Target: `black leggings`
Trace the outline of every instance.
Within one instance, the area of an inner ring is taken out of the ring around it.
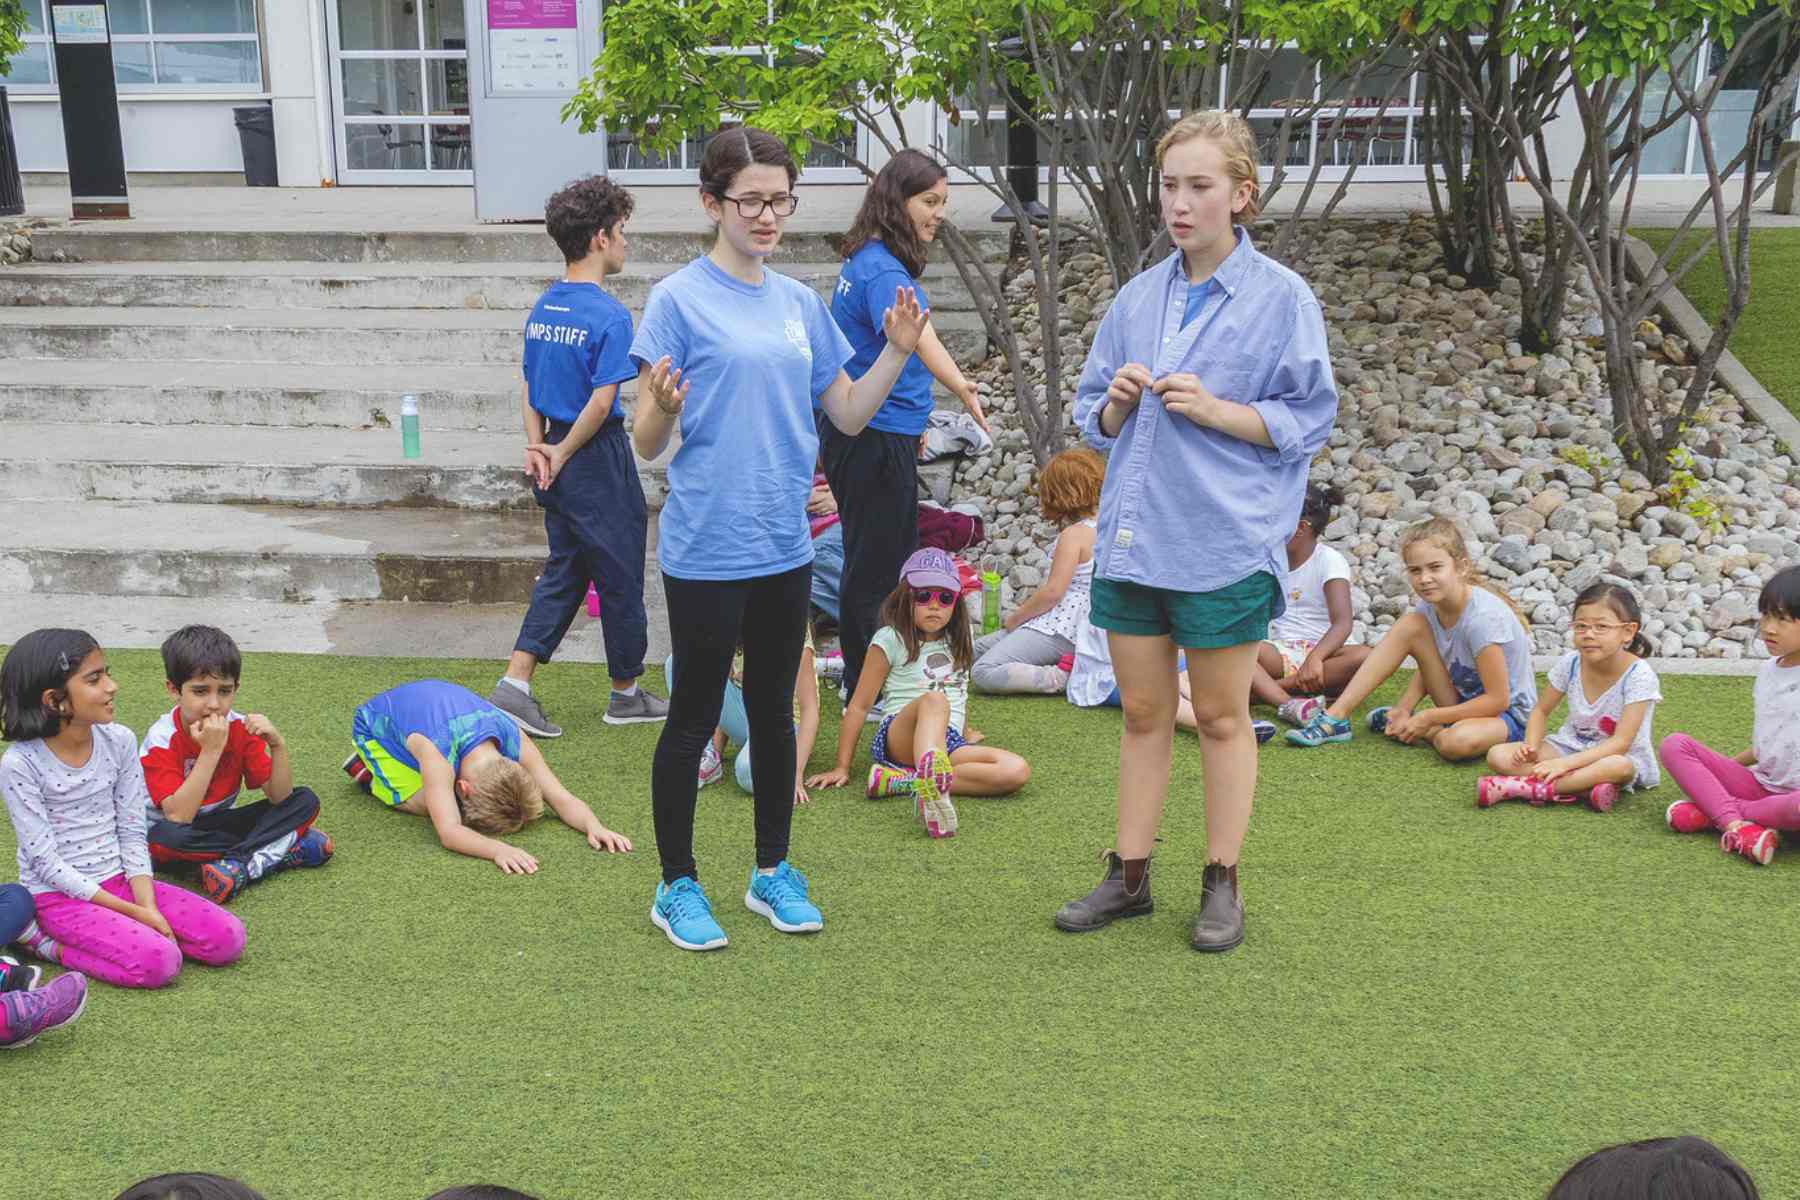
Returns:
[[[870,641],[880,627],[879,610],[884,599],[894,590],[905,562],[918,546],[917,461],[918,438],[869,428],[854,437],[841,433],[822,412],[819,417],[822,463],[839,509],[843,532],[844,558],[840,587],[839,626],[846,698],[854,694]]]
[[[781,574],[741,580],[693,581],[663,575],[676,670],[668,716],[654,753],[652,780],[653,818],[664,882],[698,875],[692,851],[699,759],[718,724],[733,657],[741,640],[744,654],[743,685],[754,787],[756,862],[759,868],[773,868],[787,857],[796,772],[793,691],[808,615],[811,563]]]

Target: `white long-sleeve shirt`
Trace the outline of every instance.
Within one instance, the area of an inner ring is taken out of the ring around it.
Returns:
[[[34,894],[56,891],[84,901],[92,898],[103,881],[122,872],[129,876],[152,874],[146,836],[147,791],[132,730],[117,723],[93,727],[92,755],[83,767],[68,767],[39,739],[16,743],[0,759],[0,792],[16,836],[20,882]]]

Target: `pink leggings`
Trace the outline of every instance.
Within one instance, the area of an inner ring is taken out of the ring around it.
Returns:
[[[177,937],[173,943],[148,926],[91,901],[79,900],[55,891],[34,895],[37,922],[44,933],[62,944],[61,963],[65,967],[121,987],[159,988],[175,980],[184,956],[207,965],[222,966],[239,959],[246,942],[242,921],[208,899],[157,881],[153,884],[155,904]],[[104,881],[100,888],[123,901],[134,902],[126,877],[122,873]]]
[[[1749,768],[1684,734],[1676,733],[1665,738],[1660,745],[1660,759],[1683,792],[1702,810],[1716,828],[1722,831],[1734,821],[1747,821],[1769,828],[1787,831],[1800,830],[1800,792],[1774,793],[1762,786]]]

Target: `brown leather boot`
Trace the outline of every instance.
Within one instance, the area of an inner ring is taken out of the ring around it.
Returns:
[[[1151,914],[1153,910],[1149,884],[1149,862],[1148,858],[1132,863],[1133,874],[1141,874],[1136,891],[1126,890],[1127,864],[1114,850],[1107,850],[1102,857],[1107,866],[1105,875],[1099,885],[1083,898],[1066,903],[1055,913],[1054,924],[1060,929],[1070,932],[1084,932],[1100,929],[1117,919]]]
[[[1219,863],[1210,863],[1204,869],[1201,908],[1192,931],[1191,944],[1196,951],[1217,952],[1231,949],[1242,943],[1244,931],[1244,916],[1242,900],[1238,888],[1236,864],[1228,867]]]

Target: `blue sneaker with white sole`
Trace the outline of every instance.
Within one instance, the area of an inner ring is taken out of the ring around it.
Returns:
[[[1252,722],[1253,733],[1257,744],[1262,745],[1272,739],[1277,730],[1277,726],[1272,722],[1258,719]]]
[[[1305,748],[1313,748],[1332,743],[1348,742],[1353,738],[1349,721],[1331,716],[1323,709],[1318,709],[1300,728],[1287,731],[1285,738],[1289,744]]]
[[[822,929],[822,916],[819,910],[808,898],[809,885],[805,876],[783,860],[771,875],[757,870],[752,871],[744,899],[747,909],[767,918],[777,930],[788,933],[816,932]]]
[[[1366,723],[1369,730],[1376,734],[1384,734],[1387,726],[1388,717],[1391,711],[1391,706],[1379,706],[1368,713]]]
[[[710,903],[696,880],[685,876],[672,883],[659,883],[650,913],[650,919],[679,948],[695,951],[713,950],[727,946],[727,938],[712,914]]]

